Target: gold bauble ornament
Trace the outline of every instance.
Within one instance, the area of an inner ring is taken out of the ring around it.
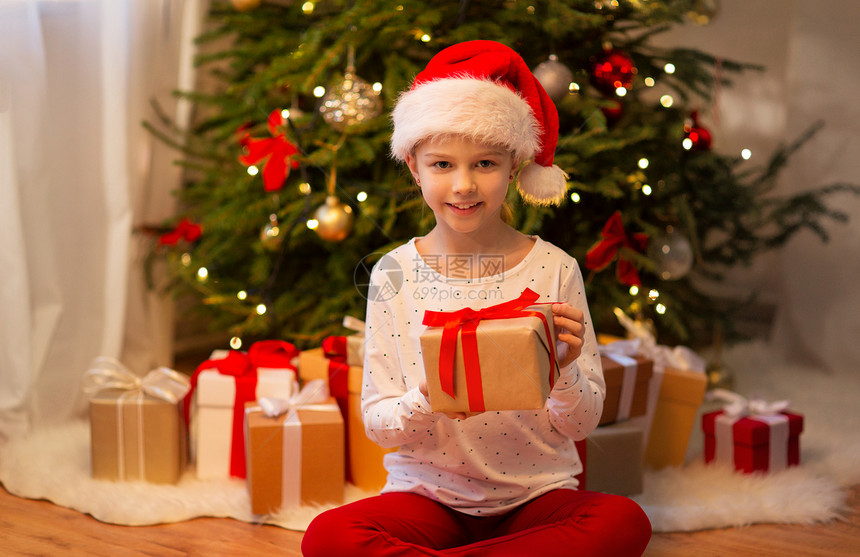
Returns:
[[[261,0],[231,0],[231,3],[236,10],[241,11],[245,11],[253,9],[257,7],[261,4]]]
[[[260,232],[260,240],[264,248],[269,251],[277,251],[281,246],[283,242],[283,237],[276,214],[271,214],[269,218],[269,222],[263,226]]]
[[[335,195],[330,195],[326,198],[326,202],[315,211],[314,218],[318,223],[315,229],[316,233],[324,240],[332,242],[339,242],[345,239],[351,231],[354,218],[351,206],[342,203]]]
[[[342,82],[333,88],[324,96],[319,110],[325,120],[337,130],[342,131],[351,126],[365,122],[380,115],[382,111],[382,101],[379,94],[370,84],[354,74],[351,69],[347,69]]]
[[[533,74],[543,87],[550,98],[557,103],[570,93],[570,85],[573,79],[572,71],[566,66],[558,61],[558,57],[552,53],[547,61],[542,62],[534,69]]]

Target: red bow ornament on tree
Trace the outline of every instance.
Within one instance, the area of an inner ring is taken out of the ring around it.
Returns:
[[[175,245],[181,240],[185,240],[189,242],[194,242],[199,239],[202,233],[201,225],[193,223],[187,218],[183,218],[173,230],[162,234],[159,238],[159,245]]]
[[[627,286],[640,286],[641,282],[638,272],[633,263],[618,253],[621,248],[628,248],[642,253],[646,250],[648,236],[643,233],[636,233],[629,237],[624,229],[620,212],[616,211],[607,221],[601,233],[603,239],[598,242],[587,252],[586,261],[586,267],[591,270],[602,271],[618,256],[617,271],[618,280]]]
[[[280,190],[289,174],[291,168],[298,168],[299,163],[291,158],[298,152],[297,147],[288,141],[284,133],[279,130],[285,122],[280,109],[274,109],[268,117],[268,128],[272,138],[255,139],[246,134],[240,138],[239,143],[248,151],[239,157],[240,162],[248,166],[253,165],[268,157],[263,167],[263,179],[265,192],[274,192]]]

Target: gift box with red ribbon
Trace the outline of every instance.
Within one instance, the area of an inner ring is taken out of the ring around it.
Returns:
[[[185,411],[191,425],[191,445],[198,478],[246,477],[244,429],[244,404],[262,397],[290,398],[296,378],[294,361],[299,351],[289,342],[274,340],[255,342],[247,352],[215,350],[209,359],[198,366],[191,379],[192,390],[185,399]]]
[[[786,403],[771,405],[754,400],[748,402],[744,400],[740,403],[736,402],[716,411],[705,413],[702,417],[702,427],[704,435],[704,460],[708,463],[713,462],[727,464],[744,473],[761,472],[775,472],[800,464],[799,437],[803,428],[803,416],[785,409]]]
[[[450,412],[479,412],[489,410],[522,410],[542,408],[558,375],[551,304],[537,304],[539,294],[527,289],[517,299],[478,310],[466,308],[453,312],[425,312],[423,323],[429,326],[420,337],[430,403],[433,411]]]
[[[339,408],[334,399],[328,397],[328,390],[323,381],[319,380],[308,384],[289,400],[264,398],[245,405],[248,473],[247,481],[252,513],[270,515],[284,509],[305,505],[342,504],[344,497],[345,471],[344,466],[344,423]]]
[[[370,491],[381,489],[386,482],[387,473],[383,465],[383,456],[394,449],[382,448],[366,436],[361,413],[361,391],[363,368],[359,366],[352,366],[347,363],[343,354],[334,351],[332,343],[323,342],[324,347],[302,351],[300,357],[299,374],[304,382],[322,379],[328,382],[330,391],[340,407],[344,417],[346,441],[345,461],[347,481],[363,489]]]

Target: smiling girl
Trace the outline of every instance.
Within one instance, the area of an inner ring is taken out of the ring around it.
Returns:
[[[387,253],[384,271],[379,263],[371,275],[371,291],[387,293],[368,299],[364,371],[361,408],[367,435],[383,447],[398,447],[384,458],[388,479],[382,493],[320,514],[309,526],[301,547],[307,557],[435,555],[482,556],[642,555],[650,537],[651,525],[643,511],[629,498],[580,490],[575,476],[583,469],[573,441],[584,439],[598,424],[606,389],[578,263],[567,253],[536,236],[526,236],[504,222],[503,208],[508,188],[515,183],[527,203],[558,204],[566,189],[566,175],[552,162],[558,135],[557,110],[519,55],[506,46],[490,41],[474,41],[451,46],[435,56],[398,101],[393,114],[392,153],[405,162],[437,222],[431,231]],[[541,411],[488,411],[471,416],[433,412],[429,403],[419,337],[424,330],[422,318],[426,310],[453,312],[467,306],[478,309],[516,298],[527,288],[540,294],[540,302],[551,302],[558,347],[560,375]],[[379,289],[391,267],[403,269],[404,282],[395,292]]]

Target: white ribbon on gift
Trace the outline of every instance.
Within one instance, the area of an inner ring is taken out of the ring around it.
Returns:
[[[715,417],[715,439],[716,445],[715,462],[724,463],[734,467],[734,449],[733,426],[740,419],[747,417],[767,424],[769,432],[768,467],[769,472],[781,471],[787,468],[789,429],[788,417],[782,412],[788,408],[790,401],[784,400],[769,403],[758,397],[748,399],[737,393],[723,389],[714,389],[707,394],[708,400],[720,400],[727,403],[723,408],[723,413]]]
[[[620,421],[629,419],[636,382],[638,362],[632,357],[637,353],[639,344],[638,340],[620,340],[599,347],[600,354],[623,366],[623,376],[618,411],[615,420]]]
[[[117,389],[125,391],[117,398],[117,452],[118,480],[125,480],[125,454],[122,436],[123,428],[123,404],[132,400],[137,403],[138,449],[138,464],[140,472],[140,480],[145,478],[143,399],[144,393],[164,401],[175,404],[182,400],[191,388],[189,377],[164,366],[151,370],[142,378],[133,372],[118,360],[110,357],[100,356],[93,360],[83,379],[83,390],[91,398],[108,389]]]
[[[705,373],[705,361],[698,354],[688,347],[680,345],[673,348],[665,345],[658,345],[653,331],[641,323],[629,317],[619,308],[615,308],[614,312],[619,322],[626,330],[630,339],[616,342],[634,343],[638,341],[638,354],[653,361],[653,373],[649,382],[647,406],[645,415],[633,419],[643,431],[643,446],[647,447],[653,418],[658,402],[664,374],[666,368]]]
[[[302,429],[297,410],[330,411],[339,411],[338,404],[326,402],[330,399],[328,384],[322,378],[307,382],[301,390],[293,389],[297,393],[288,399],[264,397],[259,399],[256,406],[250,407],[245,412],[262,411],[267,417],[274,418],[286,414],[283,424],[282,467],[281,474],[282,486],[281,509],[300,506],[301,498],[302,468],[301,464],[302,444]]]

